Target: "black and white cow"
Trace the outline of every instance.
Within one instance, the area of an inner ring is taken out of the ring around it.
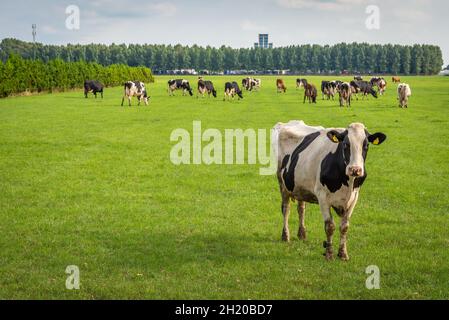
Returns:
[[[342,83],[338,85],[338,89],[339,97],[340,107],[344,107],[345,106],[350,107],[351,105],[352,96],[353,92],[353,88],[350,84],[346,82],[347,83]]]
[[[261,86],[261,79],[257,79],[248,77],[242,80],[242,87],[248,91],[259,90]]]
[[[234,95],[238,95],[239,99],[243,99],[242,91],[240,89],[236,81],[233,82],[226,82],[225,85],[224,97],[223,101],[227,100],[226,99],[230,100],[231,98],[234,99]]]
[[[210,98],[211,93],[215,98],[217,97],[217,93],[212,82],[203,80],[203,78],[199,78],[198,83],[198,93],[202,95],[203,98],[206,93],[207,93]]]
[[[95,98],[97,98],[97,93],[101,93],[101,98],[103,98],[103,94],[104,88],[103,83],[102,85],[99,81],[93,80],[86,80],[84,83],[84,92],[85,98],[88,98],[88,93],[91,92],[94,94]]]
[[[143,100],[146,106],[147,104],[148,106],[148,101],[150,97],[148,95],[144,83],[139,81],[127,81],[124,85],[124,97],[123,95],[121,106],[123,106],[126,97],[128,99],[129,105],[130,107],[131,105],[131,100],[134,95],[138,98],[138,105],[140,106],[141,101]]]
[[[188,80],[182,79],[173,79],[168,81],[168,91],[170,96],[174,95],[174,91],[178,90],[182,90],[183,91],[183,95],[186,95],[187,91],[190,95],[191,96],[193,96],[193,93]]]
[[[324,100],[326,95],[327,99],[328,100],[330,100],[332,98],[333,101],[336,93],[337,85],[338,84],[334,81],[322,81],[321,87],[322,95],[322,99]]]
[[[378,94],[377,93],[374,89],[372,84],[367,81],[351,81],[351,83],[350,83],[353,93],[355,93],[358,101],[358,94],[361,93],[364,99],[370,95],[377,99],[378,98]]]
[[[327,238],[324,244],[326,250],[325,255],[328,260],[333,259],[332,241],[335,227],[331,211],[332,208],[341,217],[340,232],[340,245],[338,255],[342,260],[348,260],[347,245],[347,237],[350,220],[359,197],[360,190],[367,176],[365,165],[368,152],[369,144],[380,145],[387,139],[386,135],[382,133],[370,134],[363,124],[355,123],[341,129],[326,129],[322,127],[309,127],[302,121],[293,121],[286,124],[278,123],[273,130],[273,151],[277,154],[278,168],[277,173],[282,199],[282,212],[284,219],[282,237],[283,241],[290,241],[290,235],[288,222],[290,211],[290,203],[292,199],[298,201],[298,209],[300,224],[298,235],[301,240],[306,239],[305,216],[305,209],[306,203],[319,204],[325,225],[325,230]]]

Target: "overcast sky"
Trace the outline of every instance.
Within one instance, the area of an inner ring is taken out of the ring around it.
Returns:
[[[443,51],[445,65],[449,64],[448,18],[449,4],[447,0],[229,0],[222,1],[188,0],[49,0],[17,0],[13,1],[2,1],[0,15],[0,38],[12,37],[28,41],[32,40],[31,24],[35,22],[38,26],[37,41],[49,44],[86,43],[122,43],[193,44],[217,46],[226,45],[234,47],[251,47],[257,40],[257,34],[261,32],[269,33],[274,46],[282,46],[294,44],[333,44],[341,42],[358,42],[408,44],[422,43],[439,45]],[[70,5],[77,5],[80,10],[80,30],[69,30],[66,26],[66,8]],[[380,10],[380,28],[369,30],[366,26],[366,21],[369,16],[366,12],[369,5],[376,5]]]

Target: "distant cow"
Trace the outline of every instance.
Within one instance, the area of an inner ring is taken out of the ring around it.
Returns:
[[[277,79],[276,84],[278,94],[279,93],[286,93],[287,89],[287,87],[285,85],[284,81],[281,79]]]
[[[400,83],[401,82],[401,78],[397,76],[393,76],[395,77],[392,77],[392,82],[395,83]]]
[[[199,78],[198,85],[198,91],[202,96],[203,98],[206,93],[207,93],[210,98],[211,93],[215,98],[217,97],[217,93],[211,81],[206,81],[201,78]]]
[[[341,218],[340,229],[340,244],[338,252],[338,257],[343,260],[348,260],[347,241],[350,219],[358,201],[360,190],[367,177],[365,166],[368,152],[369,144],[378,145],[382,144],[387,138],[385,134],[381,133],[370,134],[363,124],[355,123],[340,129],[326,129],[322,127],[309,127],[302,121],[292,121],[287,124],[278,124],[274,127],[272,140],[274,151],[277,157],[278,165],[277,175],[281,193],[283,221],[282,241],[290,242],[289,219],[291,199],[298,201],[299,225],[298,237],[302,240],[306,240],[305,215],[306,203],[319,204],[324,221],[326,239],[324,243],[326,260],[333,260],[333,235],[336,228],[332,215],[331,208]],[[349,88],[349,83],[345,84]]]
[[[322,95],[322,99],[324,100],[326,96],[329,101],[332,98],[333,101],[336,91],[337,87],[337,83],[334,81],[322,81],[321,87]]]
[[[305,103],[307,98],[308,102],[309,100],[309,103],[315,103],[316,105],[317,95],[317,88],[312,84],[308,83],[305,87],[304,99],[303,103]]]
[[[99,81],[93,80],[86,80],[84,83],[84,92],[85,98],[88,98],[88,93],[91,92],[94,94],[95,98],[97,98],[97,93],[101,93],[101,98],[103,98],[103,94],[104,86]]]
[[[298,89],[302,87],[304,87],[304,89],[308,82],[306,79],[297,79],[296,82],[296,88]]]
[[[412,94],[411,89],[409,85],[405,83],[401,83],[403,84],[399,84],[398,89],[398,96],[399,104],[401,108],[408,108],[408,100],[409,98]]]
[[[363,81],[363,77],[361,76],[355,76],[354,79],[356,81]]]
[[[129,81],[124,84],[124,97],[123,95],[121,106],[123,106],[125,98],[127,98],[129,103],[129,106],[131,106],[131,100],[134,95],[138,98],[138,105],[140,106],[141,101],[143,100],[146,106],[148,103],[149,97],[146,90],[145,85],[143,82],[135,81]]]
[[[387,85],[387,83],[385,79],[380,77],[373,77],[370,82],[371,85],[373,86],[377,86],[379,90],[379,94],[382,95],[385,93]]]
[[[234,95],[238,95],[239,99],[243,99],[242,91],[240,89],[237,83],[238,82],[226,82],[225,86],[224,97],[223,101],[227,100],[226,99],[230,100],[231,98],[234,99]]]
[[[183,95],[186,95],[188,91],[188,94],[189,92],[190,96],[193,96],[193,93],[188,80],[182,79],[173,79],[168,81],[168,91],[170,96],[172,96],[174,95],[174,91],[178,90],[182,90],[183,91]]]
[[[351,85],[348,83],[342,83],[339,87],[339,95],[340,107],[346,106],[349,107],[351,106],[351,98],[353,93]]]
[[[261,86],[261,79],[256,79],[248,77],[242,80],[242,87],[246,89],[248,91],[259,90]]]
[[[363,95],[363,99],[369,95],[371,95],[375,98],[377,99],[378,97],[377,93],[374,89],[372,84],[366,81],[351,81],[350,85],[352,90],[352,93],[358,95],[356,94],[361,93]],[[357,99],[358,101],[358,97],[357,95]]]

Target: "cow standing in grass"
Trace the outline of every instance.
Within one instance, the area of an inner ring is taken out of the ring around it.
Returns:
[[[339,97],[340,107],[346,106],[349,107],[351,106],[351,102],[353,91],[353,87],[348,83],[342,83],[339,87],[338,93],[339,91]]]
[[[324,243],[326,259],[333,260],[333,236],[335,229],[335,225],[331,211],[332,208],[341,219],[340,230],[340,244],[338,255],[342,260],[348,260],[347,241],[350,219],[358,200],[360,190],[367,176],[365,165],[367,157],[369,144],[380,145],[387,139],[383,133],[370,134],[363,124],[355,123],[341,129],[326,129],[322,127],[309,127],[301,121],[293,121],[287,124],[278,124],[274,127],[272,140],[278,163],[277,175],[282,199],[282,212],[284,220],[282,236],[283,241],[290,241],[290,235],[288,221],[290,213],[290,200],[298,201],[298,211],[300,223],[298,235],[301,240],[306,240],[305,215],[306,203],[319,204],[324,221],[326,239]]]
[[[190,96],[194,96],[193,95],[192,89],[188,80],[182,79],[173,79],[168,81],[168,92],[170,96],[173,96],[175,91],[178,90],[182,90],[183,92],[183,96],[185,96],[188,92]]]
[[[88,93],[91,92],[94,94],[95,98],[97,98],[97,93],[99,93],[101,94],[101,98],[103,98],[103,94],[104,88],[103,83],[102,85],[99,81],[93,80],[86,80],[84,83],[84,92],[85,98],[88,98]]]
[[[408,100],[409,98],[412,94],[411,89],[409,85],[405,83],[403,83],[399,85],[397,90],[398,92],[398,96],[399,104],[401,108],[408,108]]]
[[[129,106],[131,106],[131,100],[134,95],[138,98],[138,106],[140,106],[141,101],[144,101],[145,105],[149,105],[148,104],[149,97],[146,90],[145,85],[143,82],[135,81],[129,81],[124,84],[124,97],[123,95],[121,106],[125,105],[124,104],[125,98],[127,98],[129,103]]]
[[[210,81],[205,81],[201,76],[198,81],[198,93],[201,94],[204,99],[205,94],[208,94],[209,99],[211,94],[216,98],[217,97],[217,93],[212,82]]]
[[[278,94],[279,93],[286,93],[287,89],[287,88],[283,80],[281,79],[277,79],[276,84]]]
[[[236,81],[232,82],[226,82],[225,84],[224,97],[223,101],[230,100],[231,98],[234,99],[235,95],[238,95],[239,99],[243,99],[242,91],[240,89]]]
[[[317,95],[317,88],[312,84],[308,83],[305,87],[304,98],[303,104],[304,102],[305,104],[307,99],[309,103],[315,103],[316,105]]]

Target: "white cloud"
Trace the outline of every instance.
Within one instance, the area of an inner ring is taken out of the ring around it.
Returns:
[[[172,3],[166,2],[163,2],[151,5],[150,6],[150,10],[153,10],[159,14],[163,16],[168,17],[175,16],[177,12],[177,7]]]
[[[249,20],[245,20],[241,23],[240,27],[241,25],[242,30],[246,31],[250,31],[263,32],[267,30],[267,29],[265,26],[259,25]]]

